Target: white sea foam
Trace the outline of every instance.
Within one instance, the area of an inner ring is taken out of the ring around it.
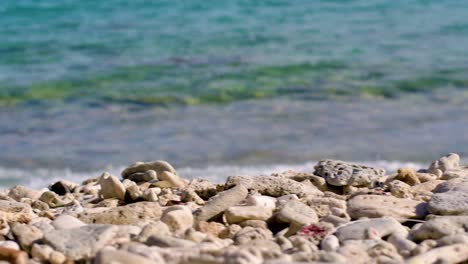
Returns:
[[[7,188],[19,184],[35,188],[43,188],[58,180],[65,179],[74,182],[80,182],[87,178],[99,176],[103,171],[108,171],[114,175],[119,176],[124,167],[122,166],[116,166],[99,171],[73,171],[69,169],[42,169],[26,170],[0,167],[0,188]],[[301,172],[313,172],[313,168],[316,162],[308,162],[300,164],[259,165],[253,166],[236,166],[232,165],[216,166],[210,166],[198,168],[194,167],[185,167],[177,169],[179,175],[187,179],[200,178],[205,178],[215,182],[223,182],[228,176],[237,175],[247,175],[251,176],[262,175],[268,175],[272,173],[290,170]],[[364,161],[358,163],[385,168],[390,173],[395,172],[398,168],[407,167],[418,169],[427,167],[427,164],[413,162],[387,161]]]

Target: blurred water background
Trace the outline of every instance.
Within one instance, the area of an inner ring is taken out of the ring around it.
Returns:
[[[420,167],[448,152],[468,153],[468,1],[405,0],[229,1],[164,1],[126,0],[105,1],[71,0],[0,0],[0,186],[19,184],[42,187],[54,179],[68,179],[78,181],[106,170],[118,174],[121,168],[137,160],[165,159],[171,162],[183,177],[207,177],[219,181],[228,175],[266,173],[290,168],[312,172],[314,161],[324,158],[336,158],[380,165],[392,170],[399,166]]]

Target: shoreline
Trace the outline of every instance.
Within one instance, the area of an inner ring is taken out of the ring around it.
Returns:
[[[345,263],[352,259],[354,263],[460,263],[468,259],[468,167],[460,166],[460,155],[451,153],[431,163],[428,169],[399,168],[396,173],[389,173],[381,168],[362,165],[358,163],[335,160],[321,160],[316,163],[312,173],[300,172],[289,170],[269,175],[245,176],[230,176],[222,184],[199,178],[190,180],[182,178],[174,167],[166,161],[138,162],[124,169],[119,176],[105,172],[101,176],[74,183],[65,179],[50,183],[48,190],[37,190],[18,185],[2,191],[0,197],[0,259],[16,263],[175,263]]]

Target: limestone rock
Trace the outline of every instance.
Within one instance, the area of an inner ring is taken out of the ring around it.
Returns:
[[[63,180],[61,180],[49,185],[49,190],[59,195],[64,195],[68,193],[72,193],[79,185],[75,183]]]
[[[51,223],[54,228],[58,230],[64,229],[68,229],[80,227],[86,225],[85,223],[75,217],[74,217],[70,215],[63,214],[59,216]]]
[[[42,231],[39,229],[33,226],[25,224],[18,223],[14,223],[11,229],[23,249],[29,249],[33,242],[42,239],[43,235],[44,235]]]
[[[145,225],[138,236],[139,237],[139,241],[145,242],[150,236],[157,235],[168,235],[170,234],[170,230],[168,226],[168,225],[161,221],[156,221],[156,222]]]
[[[391,196],[377,195],[359,195],[352,198],[348,201],[348,212],[352,219],[357,219],[362,217],[377,218],[387,216],[392,217],[400,221],[404,221],[409,218],[411,219],[416,218],[424,218],[427,214],[426,203],[409,199],[402,199]]]
[[[66,202],[59,197],[56,193],[49,191],[45,191],[47,192],[43,192],[40,197],[39,200],[47,204],[50,208],[54,208],[61,207],[66,205]]]
[[[455,153],[451,153],[431,163],[430,168],[429,166],[428,172],[438,175],[447,171],[459,169],[460,165],[459,166],[460,159],[459,155]]]
[[[74,260],[86,259],[92,257],[102,248],[116,237],[118,230],[118,226],[106,225],[89,225],[76,228],[59,230],[48,233],[45,234],[44,239],[46,243],[56,250],[73,259]]]
[[[194,212],[195,219],[198,221],[206,221],[211,219],[219,215],[223,212],[230,207],[238,204],[244,200],[247,197],[248,191],[243,185],[238,185],[230,189],[220,193],[209,200],[205,205]]]
[[[30,221],[31,219],[35,217],[34,213],[33,213],[31,208],[28,204],[11,201],[0,200],[0,219],[4,219],[6,222],[11,223],[17,222],[22,223],[26,223]]]
[[[284,195],[293,194],[297,194],[298,196],[315,195],[322,195],[323,193],[316,187],[312,185],[307,185],[290,179],[280,178],[279,177],[261,176],[250,177],[244,176],[232,176],[227,179],[226,186],[240,185],[238,184],[244,185],[248,189],[264,195],[275,197],[279,197]]]
[[[327,235],[321,242],[321,248],[326,251],[336,251],[339,247],[339,240],[336,236],[332,235]]]
[[[135,201],[139,199],[143,194],[138,185],[134,182],[130,180],[126,179],[122,183],[126,190],[126,201]]]
[[[162,214],[162,210],[159,204],[151,202],[140,202],[136,203],[130,204],[129,205],[112,208],[103,211],[93,212],[85,211],[76,215],[78,219],[88,224],[112,224],[119,225],[126,224],[135,225],[144,224],[149,221],[154,221],[159,220]]]
[[[219,237],[220,233],[227,228],[223,224],[215,222],[211,222],[201,221],[197,223],[196,229],[201,232],[208,234],[209,234],[215,237]]]
[[[67,259],[65,255],[63,253],[56,251],[52,251],[50,255],[49,262],[52,264],[62,264],[66,263]]]
[[[273,237],[271,230],[260,228],[246,227],[236,233],[234,237],[234,240],[237,245],[246,244],[254,240],[271,240]]]
[[[284,222],[294,224],[300,226],[306,225],[318,222],[318,218],[316,212],[310,207],[298,201],[292,200],[283,205],[277,216],[279,220]]]
[[[315,168],[314,174],[322,177],[326,180],[328,184],[336,186],[372,186],[372,184],[378,181],[385,174],[385,170],[380,168],[375,168],[371,167],[347,162],[336,160],[327,160],[320,160],[314,168]]]
[[[98,253],[94,262],[96,264],[110,264],[108,263],[117,264],[137,263],[140,264],[150,264],[154,263],[149,259],[142,256],[125,251],[121,250],[115,250],[105,249],[103,250],[102,250]]]
[[[193,247],[197,244],[196,243],[191,241],[174,237],[166,235],[159,235],[161,234],[150,236],[146,242],[147,245],[161,247],[165,248],[170,247],[186,247],[188,248]]]
[[[165,171],[159,174],[158,175],[159,180],[169,182],[171,187],[179,187],[177,188],[183,187],[187,185],[187,182],[186,182],[174,173],[173,173],[169,171]]]
[[[158,194],[161,193],[161,189],[159,188],[148,188],[143,192],[143,196],[142,196],[145,201],[154,202],[158,201]]]
[[[379,238],[385,237],[393,234],[402,236],[406,236],[408,233],[407,229],[401,225],[398,221],[392,218],[380,218],[376,219],[369,219],[354,221],[344,225],[338,227],[335,232],[335,235],[341,243],[347,240],[362,240],[369,239],[371,235],[374,238],[378,237]]]
[[[42,262],[46,262],[49,260],[51,255],[54,250],[48,245],[33,244],[31,251],[31,255],[33,258]]]
[[[259,206],[274,209],[276,208],[276,205],[277,199],[273,197],[260,195],[249,195],[246,200],[246,205],[255,206]]]
[[[233,206],[225,211],[225,216],[227,221],[231,224],[236,224],[248,220],[265,220],[269,219],[272,215],[272,209],[267,207],[259,206]]]
[[[101,187],[100,191],[100,195],[105,199],[112,198],[116,198],[122,201],[125,197],[125,193],[126,191],[124,185],[115,177],[106,172],[104,173],[103,173],[99,179],[99,183]]]
[[[20,246],[16,242],[12,241],[0,241],[0,247],[4,247],[16,250],[20,250]]]
[[[153,170],[149,170],[145,172],[139,172],[129,175],[127,179],[128,179],[135,182],[147,182],[151,181],[156,180],[158,179],[157,172]]]
[[[464,243],[457,244],[435,248],[428,251],[422,254],[418,255],[406,260],[405,264],[406,263],[410,264],[415,263],[429,263],[433,264],[438,263],[460,263],[464,262],[468,260],[468,244]]]
[[[20,202],[22,198],[27,198],[33,200],[33,201],[39,199],[41,192],[24,186],[18,185],[10,189],[8,193],[8,196],[15,200],[15,201]]]
[[[161,221],[165,223],[169,228],[173,232],[178,233],[182,233],[193,226],[194,221],[193,216],[191,211],[188,207],[184,206],[173,206],[166,209],[161,217]]]
[[[5,263],[24,264],[30,263],[29,262],[28,254],[24,251],[16,250],[4,247],[0,247],[0,260],[4,260],[8,262]]]
[[[468,232],[468,216],[436,216],[438,217],[433,217],[422,224],[410,232],[410,234],[414,240],[419,241],[430,239],[438,239],[445,236],[458,234],[462,234]]]
[[[122,245],[120,249],[146,258],[152,260],[152,263],[163,264],[167,263],[165,261],[159,252],[152,247],[149,247],[143,244],[134,242],[130,242]]]
[[[421,183],[420,179],[417,177],[416,172],[414,169],[408,168],[400,168],[399,170],[398,168],[396,179],[404,182],[411,186],[416,185]]]
[[[126,179],[131,175],[135,173],[144,173],[150,170],[152,170],[156,172],[158,176],[164,172],[165,171],[172,172],[170,173],[177,174],[176,171],[168,162],[160,160],[156,160],[158,161],[148,162],[138,162],[125,169],[122,173],[122,178]]]
[[[451,191],[455,191],[468,193],[468,178],[462,177],[459,178],[456,178],[445,181],[444,181],[438,185],[437,186],[434,190],[435,193],[441,193]]]
[[[428,204],[428,211],[433,214],[440,215],[468,215],[468,192],[452,191],[447,192],[434,194]]]

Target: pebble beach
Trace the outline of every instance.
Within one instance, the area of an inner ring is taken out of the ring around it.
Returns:
[[[50,184],[47,189],[36,190],[19,185],[4,190],[0,195],[0,263],[97,263],[219,264],[348,263],[468,263],[468,167],[460,165],[460,155],[452,153],[434,161],[425,169],[399,168],[397,173],[389,174],[384,169],[337,160],[326,159],[320,161],[306,173],[290,171],[268,175],[230,176],[224,183],[214,183],[202,178],[187,180],[169,163],[161,160],[134,163],[117,175],[106,173],[79,183],[62,180]]]

